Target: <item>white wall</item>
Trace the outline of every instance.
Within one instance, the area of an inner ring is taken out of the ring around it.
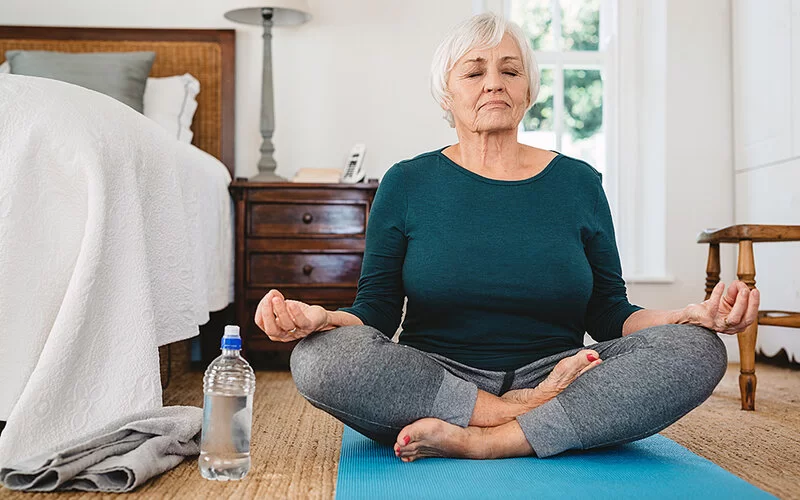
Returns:
[[[469,1],[453,0],[430,2],[422,0],[382,2],[348,0],[311,2],[315,15],[311,24],[282,34],[273,47],[276,60],[276,87],[277,131],[275,137],[279,173],[287,174],[302,166],[338,167],[343,164],[353,142],[364,142],[368,146],[365,161],[369,177],[380,177],[393,163],[456,141],[455,133],[441,117],[441,111],[429,93],[428,76],[433,51],[449,28],[472,13]]]
[[[379,178],[395,162],[456,141],[455,134],[443,119],[428,90],[428,72],[432,54],[439,40],[450,27],[472,13],[470,0],[394,0],[388,3],[362,0],[308,0],[314,15],[312,21],[299,27],[277,27],[273,29],[273,63],[276,114],[275,155],[280,175],[291,176],[298,167],[342,167],[353,142],[367,143],[365,162],[368,176]],[[262,52],[261,27],[228,22],[222,14],[241,3],[234,0],[139,0],[133,3],[110,0],[3,0],[0,4],[0,24],[70,26],[196,28],[233,28],[237,30],[236,174],[249,177],[256,173],[261,137],[259,132]]]
[[[733,4],[733,67],[736,192],[735,221],[741,224],[800,224],[800,93],[796,89],[800,74],[800,0],[782,0],[765,3],[754,0],[735,0]],[[756,271],[756,285],[762,292],[762,310],[800,310],[800,242],[785,243],[755,243],[754,248]],[[773,357],[783,348],[790,358],[800,363],[800,337],[797,330],[777,327],[758,327],[757,350]]]

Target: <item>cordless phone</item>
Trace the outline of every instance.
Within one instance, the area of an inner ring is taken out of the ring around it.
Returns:
[[[363,159],[366,149],[365,144],[359,143],[354,145],[348,157],[347,162],[342,172],[341,181],[343,183],[353,184],[359,182],[367,175],[363,163]]]

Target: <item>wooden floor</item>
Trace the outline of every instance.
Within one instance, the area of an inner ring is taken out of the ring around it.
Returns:
[[[309,405],[297,392],[288,372],[258,372],[252,443],[253,468],[245,480],[232,483],[216,483],[201,479],[195,460],[188,460],[124,498],[166,498],[185,499],[208,498],[334,498],[341,436],[343,426],[335,419]],[[800,370],[757,364],[758,388],[755,412],[741,412],[737,380],[738,365],[731,364],[723,380],[705,403],[661,433],[757,486],[783,499],[800,499]],[[202,405],[202,373],[192,372],[175,377],[165,393],[165,404]],[[0,489],[0,498],[51,500],[55,495],[14,493]],[[99,499],[114,495],[60,493],[57,498]]]

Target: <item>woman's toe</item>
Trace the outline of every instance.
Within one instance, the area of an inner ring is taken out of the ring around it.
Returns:
[[[583,349],[577,353],[561,360],[553,370],[548,378],[550,382],[562,390],[583,372],[600,363],[599,356],[596,351],[589,349]]]
[[[414,436],[414,423],[412,423],[402,429],[398,434],[396,444],[401,448],[405,447],[412,442],[415,441]]]
[[[593,350],[586,349],[577,353],[574,357],[578,368],[582,369],[595,361],[600,358],[598,353]]]
[[[411,443],[409,446],[401,448],[399,452],[401,457],[402,456],[407,456],[411,455],[416,454],[419,447],[420,446],[416,443]]]
[[[394,445],[395,455],[401,459],[406,458],[411,454],[416,453],[416,450],[419,444],[415,441],[415,429],[413,428],[414,424],[412,423],[401,430]]]
[[[579,376],[602,363],[598,353],[593,350],[583,350],[578,354],[579,358],[578,360],[580,364],[577,366],[578,371],[576,376]]]

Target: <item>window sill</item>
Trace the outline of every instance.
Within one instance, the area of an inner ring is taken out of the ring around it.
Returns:
[[[671,284],[675,283],[675,277],[666,275],[664,276],[655,276],[635,275],[632,276],[623,276],[623,280],[624,280],[626,284]]]

